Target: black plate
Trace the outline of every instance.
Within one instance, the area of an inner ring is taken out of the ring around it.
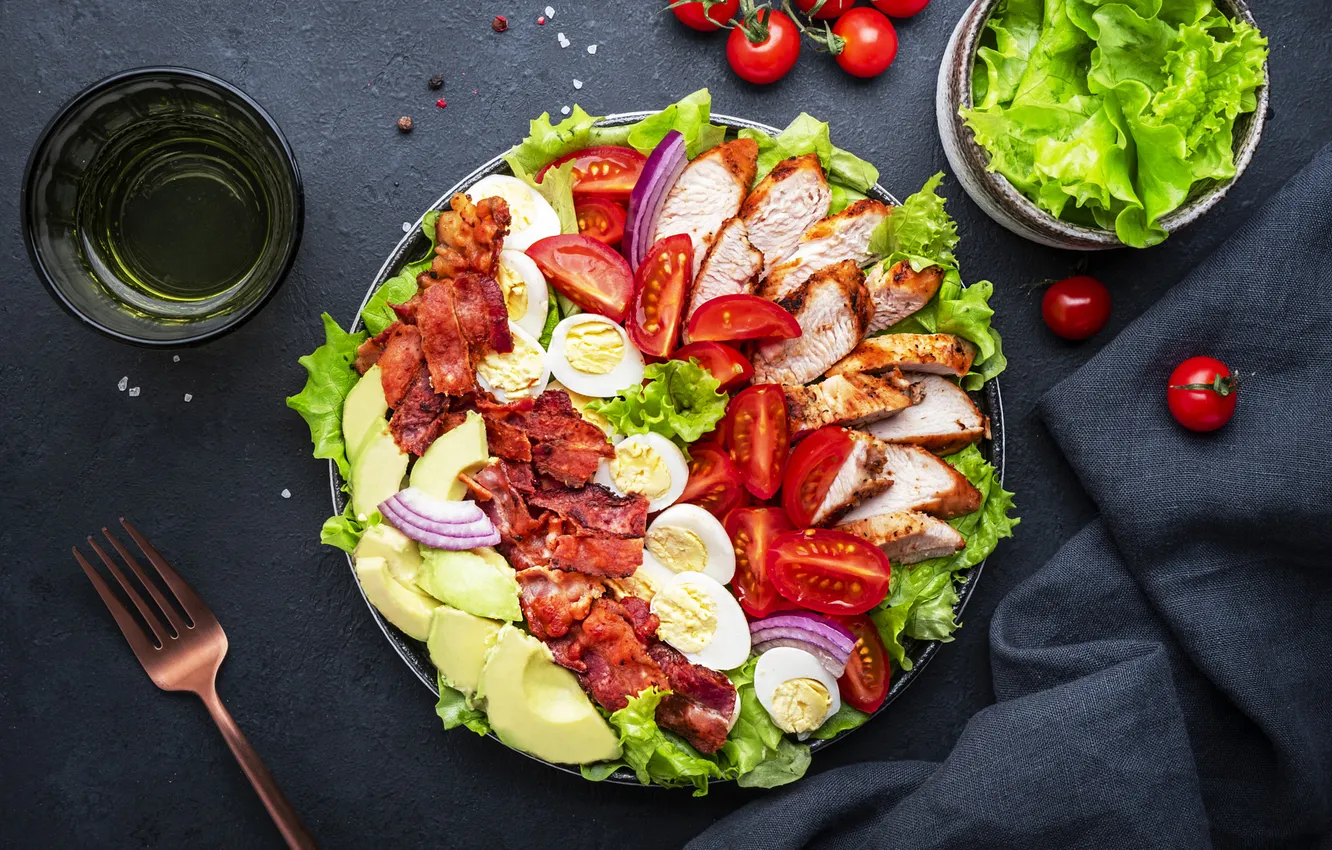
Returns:
[[[387,622],[367,599],[370,613],[400,657],[430,691],[438,697],[435,667],[430,661],[424,644],[408,637]],[[970,393],[980,410],[990,418],[992,438],[979,446],[982,453],[996,468],[1002,482],[1004,467],[1004,422],[998,379],[989,381],[981,391]],[[403,266],[424,256],[429,246],[418,219],[411,232],[402,238],[370,284],[365,300],[384,282],[398,273]],[[940,642],[905,639],[904,647],[913,664],[912,669],[895,677],[886,700],[875,716],[884,711],[919,675],[941,646]],[[466,176],[441,196],[430,209],[446,209],[451,198],[485,176],[510,173],[498,154]],[[959,600],[954,610],[957,617],[961,615],[980,577],[984,561],[971,568],[957,588]],[[780,132],[777,128],[744,119],[714,114],[711,121],[734,130],[745,128],[757,129],[774,136]],[[335,513],[341,514],[346,504],[346,496],[341,489],[344,483],[334,463],[330,462],[330,484]],[[608,116],[600,123],[606,126],[616,126],[638,121],[652,112],[635,112]],[[622,768],[606,780],[620,784],[641,785],[631,771]],[[883,202],[896,205],[900,201],[877,183],[868,194]],[[811,750],[816,752],[842,739],[855,730],[848,730],[831,739],[810,741]],[[524,752],[531,759],[564,771],[580,775],[578,767],[548,762]],[[359,308],[352,332],[362,329]],[[350,554],[347,559],[355,581],[354,567]]]

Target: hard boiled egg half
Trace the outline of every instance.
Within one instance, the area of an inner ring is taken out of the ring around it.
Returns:
[[[836,679],[815,656],[803,650],[790,647],[776,647],[763,653],[757,662],[754,675],[754,684],[756,695],[777,726],[785,732],[805,735],[819,728],[826,720],[840,709],[841,703]]]
[[[466,194],[474,203],[484,198],[500,197],[507,203],[511,221],[508,233],[504,239],[504,247],[523,251],[540,239],[560,234],[561,230],[559,216],[553,208],[541,195],[520,179],[506,175],[491,175],[481,179],[467,190]]]
[[[735,553],[733,545],[721,522],[705,509],[693,504],[677,504],[661,512],[648,527],[645,536],[645,558],[644,569],[656,585],[664,584],[679,574],[690,572],[703,573],[723,585],[731,582],[735,571]]]
[[[503,249],[500,254],[496,278],[502,292],[510,320],[535,337],[539,337],[544,329],[549,306],[549,294],[546,280],[535,262],[522,251],[511,249]]]
[[[681,652],[690,662],[718,670],[731,670],[744,664],[752,650],[748,623],[738,603],[726,588],[714,579],[701,572],[682,572],[658,589],[652,599],[650,609],[659,619],[657,634],[660,639]]]
[[[608,488],[620,495],[640,494],[648,499],[649,513],[660,511],[674,503],[683,492],[688,478],[688,464],[681,450],[665,436],[654,433],[626,437],[614,446],[614,458],[601,460],[594,478],[595,482]]]
[[[555,327],[550,343],[551,372],[568,389],[586,396],[604,398],[614,396],[619,390],[643,383],[645,368],[644,359],[623,328],[608,318],[591,313],[581,313],[566,318]]]
[[[537,396],[544,392],[550,379],[550,372],[547,354],[535,337],[512,320],[509,325],[513,343],[513,351],[506,353],[491,351],[482,358],[476,369],[478,383],[501,403]]]

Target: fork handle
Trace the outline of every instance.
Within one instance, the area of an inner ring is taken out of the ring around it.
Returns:
[[[223,704],[214,687],[202,690],[199,694],[227,744],[264,804],[278,829],[289,847],[304,850],[317,850],[318,845],[303,825],[297,813]]]

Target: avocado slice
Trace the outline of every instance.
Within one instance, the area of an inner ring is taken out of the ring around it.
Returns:
[[[472,474],[480,470],[489,460],[488,446],[484,421],[476,412],[468,412],[464,421],[435,440],[413,468],[409,485],[441,499],[458,501],[466,494],[466,486],[457,478],[460,473]]]
[[[476,616],[511,621],[522,620],[518,601],[519,589],[513,568],[492,548],[457,551],[442,550],[421,546],[423,562],[416,580],[420,587],[438,600]]]
[[[439,603],[425,594],[407,587],[393,578],[384,559],[376,557],[365,557],[357,560],[355,569],[363,591],[368,599],[387,620],[410,637],[424,641],[428,637],[432,613]]]
[[[494,731],[505,744],[551,762],[581,764],[618,758],[622,754],[617,735],[597,711],[571,672],[555,664],[551,652],[544,644],[515,627],[506,624],[499,632],[482,668],[477,696],[485,699],[488,718]]]
[[[394,527],[382,523],[366,529],[355,549],[354,555],[357,561],[366,557],[378,557],[384,559],[390,573],[396,580],[410,588],[415,589],[415,580],[420,568],[422,561],[417,542],[404,535]]]
[[[487,652],[504,624],[495,620],[478,617],[447,605],[439,605],[433,612],[427,639],[427,646],[430,657],[449,685],[469,696],[476,692]]]
[[[388,407],[382,384],[380,367],[376,364],[369,369],[347,394],[342,411],[342,430],[349,463],[354,465],[360,449],[368,436],[378,430],[377,426],[383,423]]]
[[[358,518],[367,518],[377,510],[378,505],[401,489],[402,481],[406,473],[409,458],[408,454],[399,448],[386,422],[382,422],[381,430],[367,435],[352,465],[351,473],[352,503],[354,512]]]

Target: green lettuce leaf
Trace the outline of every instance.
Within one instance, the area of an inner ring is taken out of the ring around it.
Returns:
[[[618,733],[622,750],[621,760],[582,767],[582,772],[586,778],[595,780],[604,779],[621,766],[630,767],[643,785],[654,783],[671,787],[694,786],[694,797],[707,794],[709,778],[720,778],[721,772],[717,764],[700,753],[682,739],[659,728],[654,717],[656,706],[667,693],[651,688],[630,699],[626,707],[610,714],[609,721]]]
[[[711,94],[705,87],[658,112],[624,128],[608,128],[604,131],[598,129],[601,144],[610,143],[610,134],[616,131],[623,132],[625,143],[644,154],[650,153],[672,129],[679,132],[685,137],[687,155],[691,158],[725,141],[726,128],[711,124]]]
[[[646,383],[621,389],[614,398],[589,401],[588,408],[605,416],[620,434],[634,435],[652,432],[668,437],[684,448],[715,428],[716,424],[724,415],[728,399],[727,394],[718,391],[720,382],[698,363],[696,358],[687,361],[673,360],[647,365],[645,372]]]
[[[863,724],[869,719],[870,715],[855,708],[843,701],[839,710],[809,736],[815,739],[830,739],[847,730],[856,728]]]
[[[888,599],[870,613],[891,657],[903,669],[911,669],[911,662],[901,641],[902,636],[923,640],[949,641],[958,625],[953,619],[953,608],[958,599],[955,583],[963,571],[979,563],[991,554],[1001,538],[1009,537],[1020,519],[1010,515],[1013,508],[1013,494],[1003,489],[996,471],[975,446],[971,446],[944,458],[975,485],[982,494],[982,506],[975,512],[953,519],[950,523],[966,540],[966,547],[952,556],[927,560],[913,565],[894,567]]]
[[[297,360],[308,372],[306,384],[300,393],[286,399],[286,405],[302,415],[310,429],[315,457],[334,460],[345,479],[350,473],[341,426],[343,401],[360,377],[352,367],[358,346],[367,338],[365,333],[347,334],[326,312],[322,316],[326,341],[312,353]]]
[[[724,779],[736,779],[741,786],[769,788],[795,781],[803,775],[809,764],[808,746],[789,741],[759,702],[753,684],[753,676],[757,661],[756,655],[739,668],[726,673],[737,690],[741,711],[727,740],[717,755]]]
[[[818,155],[833,191],[833,201],[829,211],[836,213],[861,197],[878,181],[878,171],[873,165],[831,144],[829,124],[802,113],[774,138],[761,131],[747,128],[739,130],[739,137],[753,139],[759,146],[758,168],[755,180],[759,181],[784,159],[811,153]]]
[[[750,771],[737,777],[736,782],[740,787],[755,788],[773,788],[793,782],[803,777],[811,762],[811,753],[808,746],[792,742],[783,736],[774,753]]]
[[[439,215],[439,210],[430,210],[423,216],[422,230],[430,241],[430,248],[422,259],[406,264],[398,274],[381,285],[367,302],[360,314],[371,337],[377,335],[398,319],[388,304],[401,304],[409,300],[418,290],[417,279],[419,275],[429,269],[434,257],[434,250],[437,243],[436,226]]]
[[[349,554],[353,552],[366,529],[381,522],[383,516],[375,510],[366,521],[361,521],[352,514],[352,508],[349,500],[343,514],[334,516],[325,521],[321,529],[320,540],[322,544],[335,547]]]
[[[912,194],[885,219],[872,233],[870,247],[873,252],[888,257],[899,255],[912,259],[913,268],[917,271],[929,265],[939,265],[947,269],[958,267],[954,250],[959,241],[956,224],[945,208],[945,200],[937,191],[945,175],[940,172],[931,177],[918,192]]]
[[[534,188],[555,210],[561,223],[561,234],[578,234],[577,216],[572,190],[572,174],[574,165],[572,161],[558,167],[548,170],[540,182],[536,182],[534,176],[519,165],[511,164],[511,168],[516,176]]]
[[[555,329],[561,319],[560,303],[554,288],[548,285],[548,312],[543,328],[538,340],[543,349],[548,349]]]
[[[465,695],[449,685],[443,675],[437,673],[438,679],[439,699],[436,706],[436,711],[447,731],[460,726],[464,726],[482,737],[491,731],[487,716],[483,711],[473,708]]]
[[[556,124],[552,124],[548,111],[529,123],[529,135],[502,156],[516,175],[522,173],[535,176],[544,165],[560,157],[596,143],[591,140],[593,125],[600,118],[587,114],[581,106],[575,105],[569,116]]]

